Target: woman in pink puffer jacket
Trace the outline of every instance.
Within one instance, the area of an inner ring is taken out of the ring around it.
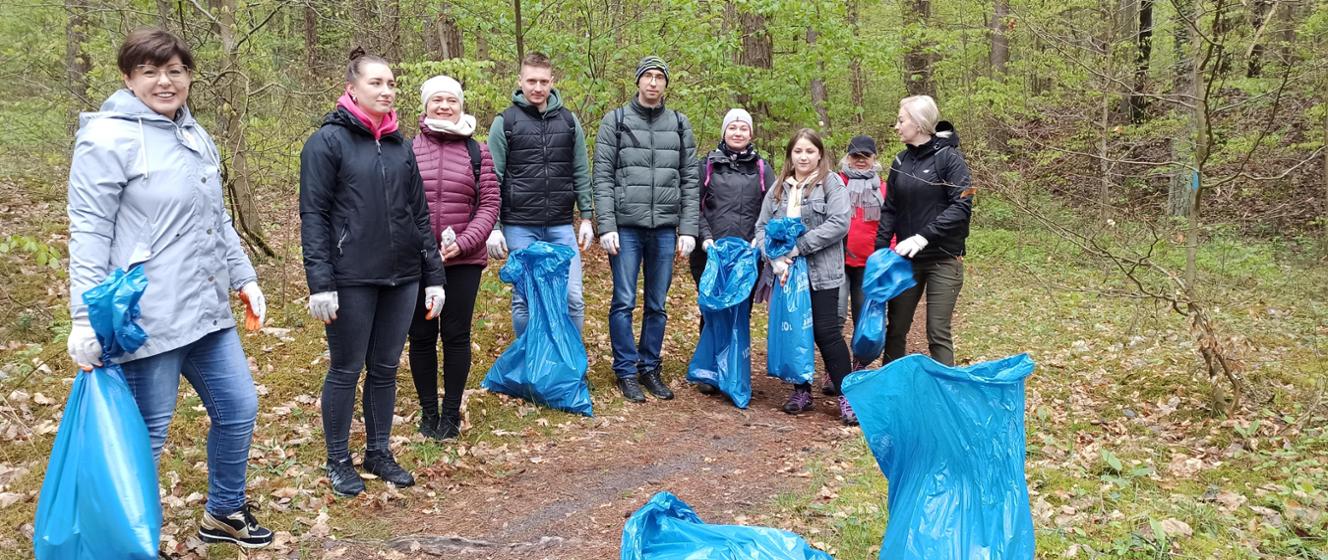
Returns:
[[[486,145],[471,138],[477,121],[462,110],[464,99],[461,85],[449,76],[437,76],[426,81],[420,89],[425,111],[420,120],[420,133],[412,142],[422,178],[433,232],[443,258],[447,281],[447,297],[440,316],[431,320],[418,311],[409,332],[409,360],[422,411],[419,432],[432,439],[449,439],[459,434],[461,421],[460,406],[471,363],[471,324],[482,271],[487,261],[486,240],[498,217],[500,202],[499,183]],[[441,337],[443,352],[443,397],[440,411],[437,386],[438,374],[437,342]]]

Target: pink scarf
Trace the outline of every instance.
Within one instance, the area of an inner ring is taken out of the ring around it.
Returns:
[[[356,103],[351,97],[348,90],[337,101],[338,106],[344,108],[362,122],[369,130],[373,132],[375,139],[380,139],[385,135],[389,134],[398,130],[398,120],[396,111],[392,111],[384,116],[379,125],[375,128],[373,121],[367,113],[360,107]]]

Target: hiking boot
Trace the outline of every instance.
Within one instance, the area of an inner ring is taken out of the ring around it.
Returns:
[[[371,451],[366,453],[363,465],[366,471],[397,487],[408,487],[414,485],[415,481],[412,475],[400,466],[389,452],[383,451],[377,452]]]
[[[704,395],[715,395],[719,393],[718,389],[712,385],[705,383],[696,383],[696,390],[700,393]]]
[[[810,389],[795,387],[792,393],[788,398],[782,407],[782,411],[788,414],[796,414],[813,409],[814,405]]]
[[[365,491],[364,482],[349,459],[342,461],[328,461],[326,469],[334,494],[344,497],[354,497]]]
[[[665,400],[669,400],[674,398],[674,394],[663,382],[661,378],[659,368],[640,374],[640,384],[650,393],[657,398]]]
[[[643,403],[646,399],[642,391],[641,385],[640,385],[636,376],[629,377],[619,377],[617,380],[617,385],[624,398],[633,403]]]
[[[821,391],[823,395],[830,396],[838,396],[840,393],[836,390],[832,380],[828,372],[824,376]]]
[[[273,538],[272,531],[259,525],[252,512],[256,506],[247,502],[240,510],[224,517],[220,517],[205,511],[199,525],[198,536],[204,543],[233,543],[245,548],[258,548],[266,546],[272,542]]]
[[[459,413],[446,412],[440,415],[437,432],[439,440],[446,440],[455,438],[460,435],[461,419]]]
[[[852,426],[858,424],[858,419],[847,398],[841,395],[838,399],[838,404],[842,422],[846,425]]]
[[[419,427],[419,433],[423,435],[427,438],[437,440],[444,439],[440,434],[440,417],[437,413],[431,415],[426,413],[421,416]]]

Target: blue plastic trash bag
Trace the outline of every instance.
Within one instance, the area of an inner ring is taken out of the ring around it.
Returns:
[[[528,247],[512,253],[500,272],[500,279],[511,284],[526,301],[529,309],[529,321],[525,330],[496,361],[483,380],[482,386],[489,391],[515,396],[547,407],[588,416],[592,416],[592,406],[587,379],[587,354],[580,336],[568,312],[568,287],[570,263],[575,255],[575,248],[544,242],[536,242]]]
[[[884,347],[887,303],[904,291],[916,286],[911,262],[888,248],[882,248],[869,256],[864,273],[862,289],[864,298],[852,339],[852,354],[866,363],[867,359],[874,360],[881,355]]]
[[[887,524],[879,558],[894,560],[970,560],[1026,560],[1034,557],[1034,534],[1025,475],[1024,380],[1035,368],[1027,353],[966,367],[948,367],[917,353],[894,361],[883,368],[859,371],[847,377],[841,388],[857,415],[870,448],[889,483]]]
[[[138,302],[148,284],[141,268],[136,266],[127,273],[118,269],[100,285],[82,295],[89,310],[89,320],[103,348],[102,366],[76,375],[51,452],[34,520],[34,555],[41,560],[87,560],[103,558],[157,559],[162,516],[156,470],[147,429],[121,369],[110,359],[136,350],[147,340],[144,331],[134,322],[139,312]]]
[[[788,281],[781,286],[776,278],[770,302],[767,348],[767,374],[792,384],[810,383],[814,376],[814,339],[809,274],[805,257],[795,257],[790,267]],[[765,240],[766,254],[771,259],[788,254],[796,245],[797,238],[807,229],[799,218],[777,218],[767,223]]]
[[[630,517],[624,526],[620,559],[628,560],[834,560],[829,554],[815,549],[794,533],[775,528],[705,524],[685,502],[668,492],[658,492],[649,502]]]
[[[704,327],[688,368],[687,381],[710,385],[722,392],[739,408],[746,408],[750,400],[750,327],[751,291],[757,279],[758,254],[751,245],[739,237],[725,237],[718,240],[707,249],[707,263],[698,286],[698,301],[704,320]]]

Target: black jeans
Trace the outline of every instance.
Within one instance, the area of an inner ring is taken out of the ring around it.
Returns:
[[[811,301],[814,339],[819,350],[826,370],[837,392],[842,381],[851,371],[850,351],[843,337],[843,325],[838,308],[839,288],[811,291]],[[807,383],[797,386],[801,389],[810,390],[811,384]]]
[[[483,269],[482,265],[456,265],[446,267],[446,298],[440,316],[430,320],[426,318],[427,312],[422,305],[417,305],[409,333],[409,362],[415,387],[419,396],[421,408],[425,415],[433,416],[439,413],[437,343],[441,336],[443,355],[443,413],[458,415],[471,364],[471,331],[474,308]]]
[[[348,442],[356,389],[361,371],[368,368],[362,397],[367,451],[387,451],[396,395],[396,373],[414,307],[417,303],[418,281],[394,287],[364,286],[338,288],[337,319],[326,328],[330,358],[330,366],[323,386],[322,401],[322,416],[325,440],[329,461],[349,460]]]
[[[926,330],[930,356],[936,361],[949,366],[954,366],[954,352],[951,326],[953,314],[964,279],[964,269],[961,257],[947,257],[936,261],[913,262],[914,278],[917,284],[888,302],[885,353],[885,363],[904,356],[906,349],[906,338],[911,328],[914,312],[925,290],[927,304],[926,313]]]
[[[858,267],[845,265],[846,284],[848,288],[853,330],[856,335],[857,323],[865,301],[863,286],[865,267]],[[874,356],[853,356],[855,368],[864,368],[882,356],[876,355]]]
[[[708,254],[703,250],[698,248],[690,254],[689,259],[690,273],[699,294],[699,284],[708,260]],[[751,312],[754,307],[754,301],[757,284],[754,283],[752,293],[749,297],[749,300],[753,301],[753,305],[748,307],[748,318],[750,323],[750,318]],[[703,332],[705,323],[703,312],[699,317],[698,335]],[[765,265],[762,263],[758,263],[758,275],[760,267]]]

